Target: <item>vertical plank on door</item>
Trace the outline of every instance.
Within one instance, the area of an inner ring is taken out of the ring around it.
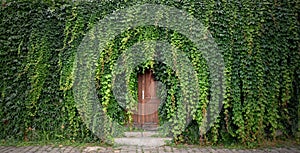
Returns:
[[[158,123],[158,108],[160,100],[159,99],[156,95],[156,83],[154,79],[153,72],[150,70],[146,70],[144,74],[139,74],[138,77],[138,107],[136,112],[133,116],[134,124],[140,127],[141,127],[145,124],[152,125],[150,124],[157,125]]]

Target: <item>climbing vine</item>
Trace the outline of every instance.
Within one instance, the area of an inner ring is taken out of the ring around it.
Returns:
[[[284,137],[295,137],[300,131],[299,126],[300,90],[299,86],[300,72],[300,45],[299,41],[300,33],[299,13],[300,3],[296,1],[274,1],[268,0],[262,1],[244,0],[240,1],[226,0],[183,1],[164,0],[160,2],[154,0],[102,1],[79,1],[73,2],[56,0],[52,1],[45,0],[41,2],[22,0],[16,1],[8,0],[2,2],[0,16],[0,93],[0,139],[36,140],[51,139],[62,139],[92,141],[104,141],[110,137],[98,139],[85,124],[76,107],[73,90],[74,85],[76,52],[78,47],[84,38],[97,22],[116,10],[139,4],[151,3],[171,6],[185,11],[199,20],[211,34],[222,54],[225,66],[224,73],[224,78],[214,78],[209,67],[205,52],[199,51],[196,45],[179,31],[153,25],[132,28],[128,29],[109,42],[96,60],[95,86],[102,111],[112,120],[123,126],[132,124],[132,111],[137,103],[137,74],[142,73],[147,69],[152,69],[157,80],[164,84],[166,88],[165,101],[159,108],[159,116],[160,124],[171,122],[174,128],[171,132],[177,142],[185,142],[200,143],[205,142],[222,143],[237,142],[247,145],[254,145],[262,142],[267,139],[277,140],[277,132],[282,131]],[[190,99],[182,99],[183,94],[192,95],[193,91],[185,93],[187,86],[171,65],[154,60],[155,51],[148,53],[149,59],[137,66],[130,67],[129,59],[135,55],[125,54],[124,61],[128,66],[128,74],[125,79],[128,92],[124,105],[120,104],[114,95],[112,87],[114,83],[115,65],[121,55],[137,43],[152,41],[167,41],[175,50],[169,58],[178,63],[183,62],[178,60],[179,52],[185,54],[195,71],[199,89],[198,101],[192,108],[193,115],[192,120],[183,133],[175,128],[183,128],[180,124],[184,122],[185,112],[181,103]],[[224,95],[223,105],[221,113],[217,113],[218,101],[210,97]],[[224,79],[223,89],[215,92],[212,87],[216,85],[214,79]],[[210,119],[216,119],[207,133],[200,125]],[[112,132],[108,123],[103,131],[108,135]],[[212,57],[211,61],[216,65],[220,64]]]

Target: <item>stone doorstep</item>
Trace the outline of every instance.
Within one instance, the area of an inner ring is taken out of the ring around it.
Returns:
[[[142,132],[127,132],[123,133],[125,134],[125,137],[131,138],[132,137],[137,138],[144,137],[148,137],[159,136],[159,133],[158,132],[150,131],[146,131]]]
[[[166,144],[165,140],[172,140],[171,138],[167,138],[157,137],[158,135],[159,137],[159,133],[154,131],[143,131],[141,132],[125,132],[125,137],[123,138],[115,138],[115,144],[121,145],[136,146],[142,146],[155,147],[162,146]],[[156,137],[154,137],[155,135]]]
[[[138,146],[142,146],[157,147],[165,145],[167,140],[171,140],[171,138],[159,138],[145,137],[141,137],[139,138],[115,138],[115,144],[123,145]]]
[[[149,128],[150,129],[157,130],[159,128],[159,124],[155,122],[148,122],[140,123],[134,122],[133,124],[135,128],[147,130]]]

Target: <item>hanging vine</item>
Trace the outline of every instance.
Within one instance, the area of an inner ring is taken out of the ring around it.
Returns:
[[[176,142],[187,142],[200,143],[204,142],[221,143],[239,142],[248,145],[256,145],[267,139],[277,140],[276,132],[280,130],[285,137],[294,137],[299,130],[299,88],[300,72],[299,35],[300,31],[299,14],[300,3],[296,1],[253,1],[249,0],[237,1],[228,0],[180,1],[165,0],[160,2],[153,0],[140,1],[136,0],[122,1],[93,1],[89,2],[47,1],[38,2],[25,0],[19,1],[8,0],[2,3],[0,11],[0,65],[0,131],[0,139],[14,138],[19,140],[60,139],[94,141],[106,141],[95,137],[89,127],[97,123],[90,123],[86,126],[77,109],[73,91],[76,54],[77,49],[83,39],[98,21],[116,10],[139,4],[147,3],[165,5],[178,8],[189,13],[199,20],[211,34],[224,58],[225,70],[215,69],[211,70],[207,60],[215,65],[219,65],[216,59],[205,59],[205,53],[201,51],[185,36],[178,31],[154,25],[138,27],[132,27],[124,31],[109,42],[96,61],[95,87],[102,110],[108,117],[107,124],[112,120],[121,125],[132,124],[132,110],[137,106],[137,74],[149,68],[153,69],[155,78],[166,86],[165,101],[159,108],[159,115],[160,125],[169,122],[175,128],[171,130]],[[177,50],[159,57],[170,56],[171,62],[179,65],[174,66],[155,60],[156,56],[155,47],[151,46],[153,50],[145,54],[149,58],[137,66],[132,66],[131,59],[136,54],[125,54],[128,49],[136,44],[151,41],[166,41]],[[195,94],[187,89],[189,82],[180,76],[180,68],[186,66],[180,57],[180,53],[184,53],[195,71],[199,89],[198,102],[192,106],[192,120],[184,132],[180,132],[188,111],[184,109],[184,102],[193,102],[186,96]],[[119,104],[112,90],[114,73],[119,73],[115,68],[116,63],[122,54],[124,64],[129,66],[126,70],[127,74],[125,79],[128,93],[125,98],[126,105]],[[218,114],[217,107],[219,102],[212,97],[223,94],[221,90],[225,90],[222,111]],[[215,90],[217,79],[225,79],[224,85],[225,89]],[[112,124],[103,125],[105,135],[110,136],[114,131],[110,129]],[[209,123],[210,119],[215,119],[215,123],[210,125],[210,130],[206,132],[201,124]],[[214,74],[219,70],[225,73],[225,78],[215,78]],[[163,19],[161,15],[156,21],[165,20],[170,22],[171,15]],[[103,115],[96,112],[95,116]]]

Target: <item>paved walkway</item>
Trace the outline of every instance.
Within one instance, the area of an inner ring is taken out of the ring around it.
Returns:
[[[193,147],[187,148],[176,148],[168,146],[154,147],[129,146],[121,146],[116,148],[108,147],[86,147],[82,148],[78,147],[62,147],[42,146],[38,146],[16,147],[8,147],[0,146],[0,153],[124,153],[179,153],[300,153],[300,148],[283,148],[261,149],[263,150],[257,149],[242,150],[240,149],[224,149],[202,148],[197,148]]]
[[[300,153],[300,146],[292,147],[279,148],[259,149],[251,149],[247,150],[237,149],[217,149],[209,147],[196,147],[192,146],[186,147],[180,147],[182,148],[176,147],[166,146],[164,140],[168,140],[168,138],[163,138],[157,137],[157,132],[125,132],[125,137],[121,138],[116,138],[115,143],[117,147],[96,147],[98,146],[90,147],[81,147],[61,146],[57,147],[53,146],[37,146],[17,147],[9,146],[11,147],[4,146],[0,146],[0,153],[266,153],[264,152],[273,153]]]

